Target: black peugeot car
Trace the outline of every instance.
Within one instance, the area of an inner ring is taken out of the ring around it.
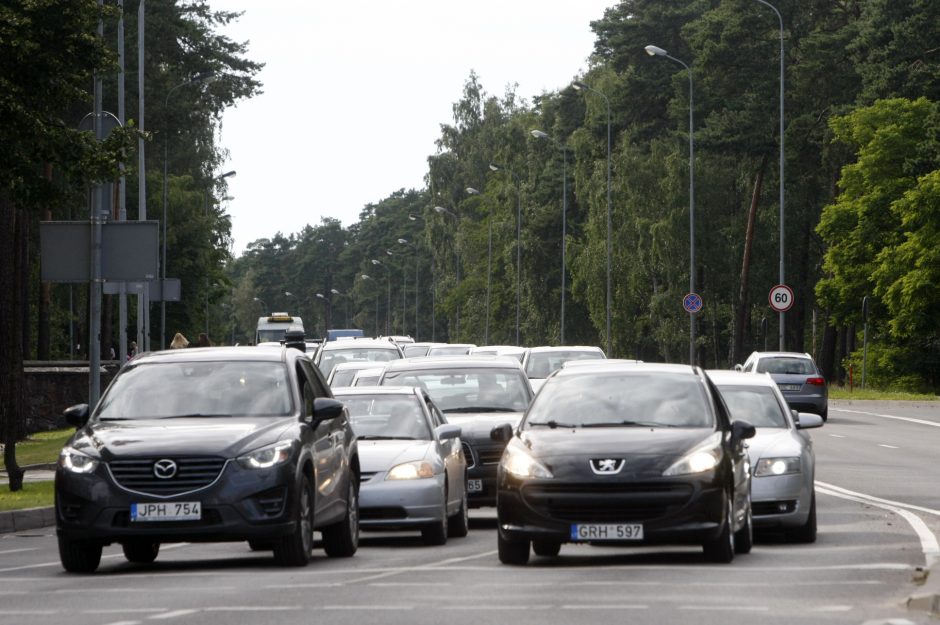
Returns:
[[[314,530],[322,531],[324,549],[329,556],[353,556],[358,546],[358,487],[359,465],[356,440],[344,406],[333,398],[328,386],[307,357],[297,349],[221,348],[171,350],[142,355],[125,366],[109,386],[92,414],[84,403],[66,410],[66,419],[78,428],[61,452],[55,480],[57,534],[62,565],[69,572],[92,572],[98,567],[103,546],[119,542],[129,562],[152,563],[162,542],[203,542],[248,541],[253,549],[272,549],[277,562],[286,566],[306,566],[312,551]]]
[[[563,369],[549,377],[516,429],[503,428],[501,435],[510,439],[498,469],[498,556],[504,564],[526,564],[531,545],[537,555],[557,556],[563,543],[575,542],[625,546],[651,544],[701,544],[708,561],[730,562],[736,553],[750,552],[752,537],[750,501],[750,471],[743,440],[754,436],[755,428],[742,420],[733,423],[719,393],[699,368],[680,365],[606,364],[600,359],[597,365]]]

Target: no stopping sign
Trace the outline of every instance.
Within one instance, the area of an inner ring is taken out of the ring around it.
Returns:
[[[770,292],[768,297],[771,308],[778,312],[786,312],[792,307],[794,300],[793,290],[787,285],[780,284],[773,287]]]

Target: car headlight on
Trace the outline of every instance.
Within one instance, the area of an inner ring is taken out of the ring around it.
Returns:
[[[780,458],[761,458],[757,463],[754,473],[755,477],[774,476],[792,474],[797,474],[801,472],[801,461],[800,457],[782,457]]]
[[[517,477],[524,478],[553,478],[551,471],[536,459],[519,443],[511,442],[506,448],[505,452],[501,458],[499,467],[503,470]]]
[[[431,478],[435,475],[432,465],[428,462],[424,461],[416,461],[397,465],[388,472],[385,479],[388,480],[407,480]]]
[[[71,472],[81,474],[87,474],[93,472],[98,465],[98,461],[85,454],[78,451],[71,447],[67,446],[61,450],[58,463],[59,466]]]
[[[712,470],[717,467],[722,457],[721,440],[721,434],[716,432],[681,458],[662,473],[666,476],[676,476],[700,474]]]
[[[293,446],[292,442],[288,441],[281,442],[267,446],[237,458],[237,461],[242,467],[250,469],[264,469],[284,463],[290,459]]]

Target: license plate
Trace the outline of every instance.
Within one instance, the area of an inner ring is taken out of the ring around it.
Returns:
[[[779,388],[783,391],[798,391],[802,389],[802,385],[798,384],[781,384]]]
[[[130,512],[131,522],[178,521],[201,520],[201,502],[167,502],[165,503],[141,503],[131,504]]]
[[[482,479],[467,479],[467,493],[476,493],[483,492],[483,486]]]
[[[642,540],[644,536],[643,524],[572,524],[570,531],[570,539],[574,541],[609,541]]]

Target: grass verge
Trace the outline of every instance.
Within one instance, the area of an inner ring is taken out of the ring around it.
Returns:
[[[940,396],[933,394],[923,394],[900,391],[889,391],[873,389],[864,389],[856,388],[851,390],[847,387],[830,386],[829,391],[829,398],[837,400],[880,400],[913,401],[936,401],[940,400]]]
[[[16,462],[20,467],[35,464],[51,464],[57,462],[59,454],[65,442],[74,431],[74,427],[65,429],[42,432],[34,434],[28,439],[16,443]],[[5,469],[5,464],[0,456],[0,469]]]
[[[7,484],[0,485],[0,512],[50,506],[54,505],[54,481],[46,481],[31,482],[26,481],[21,490],[16,492],[11,492]]]

